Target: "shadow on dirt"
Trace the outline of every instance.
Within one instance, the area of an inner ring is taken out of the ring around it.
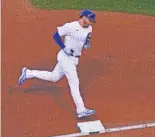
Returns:
[[[110,71],[109,69],[113,60],[114,56],[109,54],[110,55],[101,55],[94,57],[88,57],[80,64],[79,68],[78,72],[79,70],[79,76],[81,81],[80,84],[81,82],[81,87],[84,87],[85,85],[89,85],[89,83],[92,83],[95,79],[99,77],[103,77],[107,75],[108,75],[109,71]]]
[[[9,94],[12,94],[14,92],[23,92],[23,91],[27,94],[45,95],[50,96],[52,100],[54,100],[56,103],[62,110],[67,111],[68,111],[74,115],[75,115],[75,114],[74,110],[72,110],[70,105],[68,104],[67,103],[65,98],[64,97],[64,92],[66,92],[66,88],[64,91],[64,87],[62,87],[50,84],[32,84],[31,86],[27,88],[19,87],[9,87]]]
[[[73,115],[76,117],[75,109],[74,111],[69,104],[67,104],[66,100],[64,97],[64,93],[68,91],[69,93],[69,87],[66,85],[65,87],[61,86],[60,86],[56,83],[49,83],[45,81],[41,82],[35,81],[28,87],[18,87],[20,86],[9,87],[8,93],[11,94],[13,94],[13,92],[24,92],[27,94],[46,95],[51,97],[62,110],[69,111]],[[80,65],[78,69],[78,72],[80,80],[80,87],[81,95],[85,101],[85,99],[83,89],[96,78],[102,76],[107,75],[109,70],[110,65],[113,57],[111,55],[107,55],[105,56],[101,55],[97,57],[86,57]],[[49,59],[47,59],[45,63],[45,61],[41,61],[41,62],[37,64],[37,67],[44,70],[44,69],[50,71],[55,67],[53,66],[51,66],[51,60]],[[95,118],[93,117],[84,118],[84,120],[90,120]]]

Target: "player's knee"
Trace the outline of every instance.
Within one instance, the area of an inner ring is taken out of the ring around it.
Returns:
[[[55,79],[50,79],[51,82],[57,82],[59,80]]]
[[[79,85],[79,78],[77,78],[73,77],[69,79],[69,82],[74,84]]]
[[[57,76],[53,77],[51,79],[52,82],[56,82],[60,80],[61,77]]]
[[[59,76],[54,73],[51,73],[50,77],[50,81],[52,82],[56,82],[61,78]]]

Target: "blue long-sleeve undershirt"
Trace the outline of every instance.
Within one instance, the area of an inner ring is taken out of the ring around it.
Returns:
[[[65,48],[65,46],[57,30],[53,35],[53,37],[56,42],[61,49]]]

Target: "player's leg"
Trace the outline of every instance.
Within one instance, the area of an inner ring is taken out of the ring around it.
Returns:
[[[76,67],[72,64],[70,63],[68,66],[64,64],[63,69],[68,81],[69,86],[71,91],[71,94],[75,103],[77,109],[77,113],[78,113],[84,110],[85,109],[84,104],[84,103],[80,94],[79,87],[79,79],[77,74]]]
[[[74,63],[69,62],[67,66],[65,62],[63,62],[61,63],[63,70],[63,71],[65,74],[68,80],[68,82],[70,89],[72,97],[76,106],[76,110],[79,118],[84,116],[88,116],[94,114],[95,112],[95,110],[87,109],[85,108],[83,100],[80,94],[79,87],[79,80],[77,72],[77,69],[75,65],[74,64]]]
[[[53,71],[52,72],[48,71],[35,70],[31,70],[26,68],[23,68],[22,73],[19,79],[19,82],[18,82],[20,86],[26,79],[34,78],[37,78],[43,80],[54,82],[55,82],[61,79],[64,74],[61,67],[60,67],[59,63],[57,63]]]

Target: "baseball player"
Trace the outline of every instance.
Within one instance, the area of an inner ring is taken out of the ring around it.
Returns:
[[[18,82],[19,86],[20,84],[21,86],[26,79],[35,78],[48,81],[55,82],[59,80],[64,76],[67,78],[71,93],[73,99],[76,107],[77,117],[79,118],[87,116],[89,116],[95,113],[95,110],[89,109],[85,107],[83,100],[80,94],[79,87],[79,80],[77,72],[77,67],[81,53],[83,48],[87,49],[90,48],[90,42],[92,31],[92,23],[95,23],[95,17],[96,17],[95,13],[88,9],[86,9],[80,12],[80,18],[76,21],[71,22],[63,24],[62,26],[57,27],[57,31],[53,34],[53,37],[55,41],[60,48],[61,49],[58,54],[57,57],[57,63],[53,71],[51,72],[48,71],[32,70],[25,67],[22,70],[21,75]],[[61,40],[63,36],[64,40]]]

